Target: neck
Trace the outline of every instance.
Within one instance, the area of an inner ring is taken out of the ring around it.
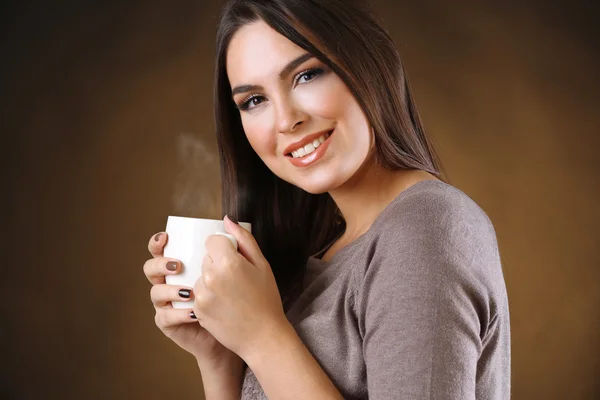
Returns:
[[[342,214],[346,222],[346,229],[340,240],[344,243],[349,243],[366,232],[381,213],[401,192],[419,181],[437,179],[436,177],[424,171],[414,170],[387,170],[374,161],[365,163],[354,176],[343,185],[329,192]]]

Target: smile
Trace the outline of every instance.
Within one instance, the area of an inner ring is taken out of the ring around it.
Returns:
[[[296,150],[291,152],[292,158],[300,158],[312,153],[330,136],[329,131],[312,142]]]
[[[324,154],[331,140],[330,139],[334,131],[330,131],[325,133],[318,138],[307,144],[287,154],[286,157],[295,167],[305,167],[314,163],[320,159]]]

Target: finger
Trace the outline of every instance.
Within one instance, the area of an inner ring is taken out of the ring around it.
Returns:
[[[199,321],[194,317],[192,317],[193,310],[189,309],[161,308],[156,309],[155,320],[156,325],[162,330],[175,326],[194,322],[196,323]]]
[[[214,293],[206,286],[205,282],[205,278],[204,273],[201,278],[197,280],[195,284],[193,289],[194,295],[194,300],[193,304],[194,310],[199,320],[200,320],[205,310],[210,309],[215,297]]]
[[[153,258],[146,261],[143,267],[144,273],[149,281],[153,284],[165,284],[165,275],[173,275],[178,274],[181,270],[181,262],[175,259],[162,257]]]
[[[156,308],[172,308],[172,301],[186,302],[190,302],[189,308],[193,308],[193,293],[192,288],[165,284],[157,284],[151,287],[150,294],[151,300]]]
[[[159,232],[151,237],[148,244],[148,249],[150,253],[153,257],[163,257],[163,249],[167,242],[168,236],[166,232]]]
[[[235,259],[238,255],[237,251],[230,239],[225,236],[221,235],[211,235],[205,240],[205,245],[207,253],[212,259],[214,262],[221,263],[224,258],[231,260]]]
[[[228,216],[225,216],[224,221],[226,231],[235,237],[238,243],[238,251],[251,263],[257,267],[264,257],[255,239],[252,234],[238,224],[231,221]]]
[[[216,276],[215,275],[216,271],[214,269],[214,262],[210,256],[206,254],[203,259],[202,268],[202,274],[196,283],[197,284],[200,280],[202,284],[202,291],[204,288],[209,289],[214,289],[215,280]]]

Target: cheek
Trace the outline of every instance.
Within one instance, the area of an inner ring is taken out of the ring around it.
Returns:
[[[305,107],[306,111],[312,115],[320,117],[324,119],[333,120],[343,118],[352,102],[353,98],[349,90],[337,76],[329,76],[318,84],[314,84],[312,88],[302,93],[302,103]]]
[[[266,122],[266,118],[242,118],[242,124],[246,136],[251,146],[258,155],[263,158],[275,153],[276,145],[273,135],[270,132],[270,125]]]

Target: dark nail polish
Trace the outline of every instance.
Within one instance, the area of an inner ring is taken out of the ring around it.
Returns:
[[[159,241],[162,234],[163,233],[158,233],[154,236],[154,240],[157,242]]]
[[[228,215],[227,216],[230,220],[236,224],[240,225],[239,224],[239,223],[236,217]]]
[[[166,268],[170,271],[176,271],[177,267],[177,262],[173,261],[171,261],[166,264]]]
[[[190,290],[186,289],[182,289],[178,291],[179,296],[183,298],[188,299],[190,298]]]
[[[194,311],[191,311],[189,315],[190,317],[190,318],[194,319],[198,319],[197,318],[195,314]]]

